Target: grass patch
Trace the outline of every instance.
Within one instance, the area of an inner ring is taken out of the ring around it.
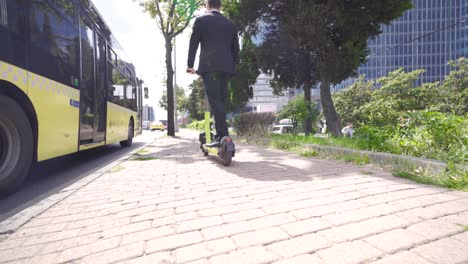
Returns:
[[[373,175],[376,173],[369,171],[362,171],[361,173],[365,175]]]
[[[306,157],[315,157],[319,156],[319,153],[317,151],[308,149],[305,149],[300,152],[300,154],[301,156]]]
[[[294,142],[290,141],[276,140],[272,140],[271,144],[270,145],[275,148],[283,150],[291,150],[294,148],[299,146],[301,144]]]
[[[137,151],[136,154],[141,155],[145,154],[149,152],[149,150],[145,149],[141,149]]]
[[[370,163],[370,159],[368,155],[354,154],[345,154],[340,157],[340,159],[344,161],[349,163],[353,163],[357,165],[366,165]]]
[[[115,166],[108,171],[108,173],[115,173],[120,171],[124,169],[125,168],[119,165],[118,165],[116,166]]]
[[[273,141],[284,141],[293,142],[301,144],[311,144],[328,146],[341,147],[355,149],[364,149],[360,147],[361,143],[357,138],[342,138],[330,137],[324,138],[311,136],[297,135],[272,135]]]
[[[432,174],[419,168],[415,169],[413,168],[399,169],[394,171],[393,175],[397,177],[404,178],[420,183],[438,186],[456,190],[464,191],[468,191],[468,168],[451,165],[449,164],[447,171],[439,174]]]
[[[142,161],[156,160],[157,158],[158,157],[150,156],[138,156],[134,158],[133,159],[133,160]]]

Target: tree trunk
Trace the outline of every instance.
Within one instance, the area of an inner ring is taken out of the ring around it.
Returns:
[[[310,81],[306,81],[304,84],[304,96],[306,104],[307,110],[307,115],[304,126],[305,134],[307,136],[311,134],[312,132],[312,115],[311,96],[311,86]]]
[[[168,113],[167,122],[167,136],[175,136],[174,109],[174,97],[173,76],[174,74],[172,62],[172,42],[170,38],[166,37],[165,43],[166,53],[166,59],[167,81],[167,115]]]
[[[331,94],[330,87],[330,81],[327,74],[322,69],[321,74],[321,85],[320,89],[321,101],[323,109],[324,114],[326,119],[327,130],[336,136],[342,137],[341,127],[338,115],[335,109]]]

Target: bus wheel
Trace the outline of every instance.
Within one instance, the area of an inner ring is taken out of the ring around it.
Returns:
[[[134,128],[133,123],[130,119],[130,121],[128,129],[128,139],[124,141],[120,141],[120,145],[123,147],[130,147],[132,145],[133,141],[134,133]]]
[[[28,118],[22,108],[13,100],[5,96],[0,94],[0,104],[2,107],[0,114],[0,198],[13,193],[21,186],[27,176],[33,161],[33,153],[34,145],[32,129]]]

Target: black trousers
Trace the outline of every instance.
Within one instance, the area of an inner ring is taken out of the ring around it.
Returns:
[[[231,75],[232,74],[221,72],[202,73],[202,78],[204,82],[205,89],[208,99],[210,105],[211,111],[214,114],[217,137],[221,138],[229,135],[226,120],[226,114],[225,105],[228,93],[228,82]]]

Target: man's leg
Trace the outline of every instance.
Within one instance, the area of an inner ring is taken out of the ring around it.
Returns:
[[[207,73],[202,76],[205,85],[205,89],[211,109],[214,114],[215,120],[215,124],[217,136],[221,138],[228,135],[227,129],[225,107],[224,103],[227,96],[227,81],[225,81],[225,78],[222,73]]]

